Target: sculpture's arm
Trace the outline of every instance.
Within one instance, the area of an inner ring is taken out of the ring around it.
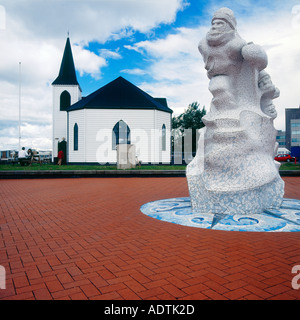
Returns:
[[[243,47],[241,53],[244,59],[247,61],[260,71],[267,67],[268,60],[267,55],[262,47],[251,42],[250,42]]]
[[[208,46],[206,40],[207,39],[204,39],[200,41],[198,45],[198,49],[200,53],[201,54],[204,61],[204,63],[207,58],[208,53],[209,49],[208,51]]]

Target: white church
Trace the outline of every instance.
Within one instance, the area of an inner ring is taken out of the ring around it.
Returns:
[[[58,146],[61,141],[66,141],[65,157],[68,164],[105,164],[110,163],[114,165],[117,161],[117,145],[126,144],[135,146],[135,155],[142,164],[153,163],[151,164],[170,163],[171,159],[171,125],[172,111],[168,106],[165,98],[154,98],[122,77],[119,77],[85,97],[82,97],[82,90],[77,80],[69,36],[66,43],[58,77],[53,82],[53,161],[57,161]]]

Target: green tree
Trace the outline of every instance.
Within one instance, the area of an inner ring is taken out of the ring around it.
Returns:
[[[177,139],[182,139],[182,144],[184,147],[184,137],[186,136],[187,130],[185,129],[191,129],[192,135],[192,153],[196,152],[197,140],[197,130],[205,126],[202,120],[202,116],[206,115],[206,110],[204,105],[201,110],[199,102],[194,102],[189,105],[187,109],[185,109],[183,113],[178,116],[174,116],[172,119],[172,128],[176,130],[173,138],[173,142]]]

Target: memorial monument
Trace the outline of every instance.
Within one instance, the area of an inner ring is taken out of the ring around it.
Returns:
[[[199,132],[197,155],[187,167],[186,174],[190,197],[183,197],[157,200],[145,204],[140,208],[143,213],[156,219],[186,226],[210,229],[232,231],[273,232],[300,232],[300,200],[283,198],[284,192],[284,183],[279,174],[279,164],[274,159],[278,146],[273,121],[277,115],[273,100],[279,96],[279,91],[272,82],[270,76],[265,70],[267,63],[267,56],[262,47],[251,42],[247,42],[240,37],[236,29],[237,22],[231,9],[221,8],[213,15],[211,28],[199,45],[199,50],[203,58],[209,81],[209,89],[212,94],[210,110],[202,119],[205,125]]]
[[[262,47],[242,39],[236,29],[237,22],[231,9],[222,8],[216,11],[212,19],[212,25],[205,38],[200,42],[198,47],[204,61],[209,80],[209,90],[213,96],[209,113],[202,118],[206,128],[201,130],[197,155],[188,166],[186,171],[191,202],[193,212],[217,213],[222,214],[246,214],[261,213],[266,209],[279,208],[283,200],[284,188],[284,183],[279,174],[279,166],[274,160],[275,153],[277,148],[276,137],[276,131],[272,122],[277,115],[272,100],[279,96],[279,91],[272,83],[270,77],[265,70],[267,63],[267,56]]]

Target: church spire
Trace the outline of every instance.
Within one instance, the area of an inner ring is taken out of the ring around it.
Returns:
[[[61,65],[58,77],[54,80],[53,85],[79,85],[76,75],[74,62],[71,48],[69,36],[68,35],[67,39],[61,64]]]

